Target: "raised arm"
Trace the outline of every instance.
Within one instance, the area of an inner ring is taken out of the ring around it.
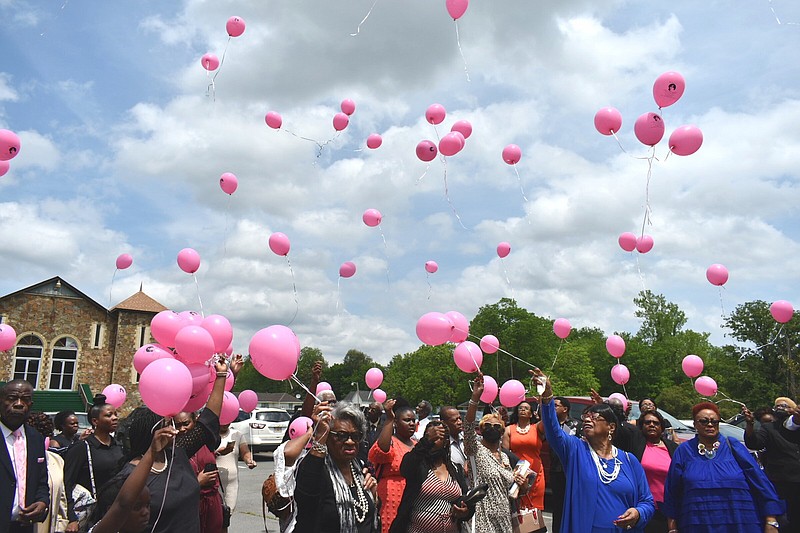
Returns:
[[[316,361],[312,368],[312,377],[309,390],[316,391],[317,385],[321,382],[322,366],[322,361]],[[316,398],[312,394],[306,393],[302,407],[302,416],[311,417],[313,412],[314,406],[316,402]]]
[[[395,415],[393,410],[396,400],[394,399],[389,399],[384,405],[384,409],[386,418],[385,422],[377,439],[376,444],[381,451],[385,453],[389,452],[391,446],[394,424]]]

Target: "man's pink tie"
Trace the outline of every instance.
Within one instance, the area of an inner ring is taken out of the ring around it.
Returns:
[[[27,467],[27,452],[25,442],[23,438],[23,433],[24,429],[21,427],[14,432],[15,437],[14,446],[14,455],[15,469],[17,480],[17,487],[18,503],[21,508],[25,508],[25,491]]]

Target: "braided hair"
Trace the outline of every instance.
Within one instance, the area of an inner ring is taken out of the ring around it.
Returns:
[[[54,426],[53,422],[49,416],[43,412],[38,411],[36,412],[31,412],[26,420],[26,424],[34,428],[44,437],[52,437]]]

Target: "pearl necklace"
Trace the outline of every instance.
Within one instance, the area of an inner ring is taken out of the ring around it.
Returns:
[[[165,454],[165,460],[163,468],[157,469],[151,466],[150,471],[154,474],[159,474],[164,472],[167,468],[169,463],[168,464],[168,459]]]
[[[531,426],[530,422],[523,430],[519,425],[518,423],[516,426],[516,432],[519,434],[523,435],[527,434],[530,430]]]
[[[356,521],[359,523],[363,523],[369,510],[369,503],[367,498],[365,489],[359,481],[357,472],[351,461],[350,465],[353,482],[354,486],[355,484],[357,501],[354,501],[354,508]]]
[[[705,456],[708,459],[713,459],[716,455],[717,451],[720,447],[720,443],[717,439],[709,450],[703,443],[698,443],[698,452],[701,456]]]
[[[600,480],[603,484],[608,484],[612,482],[617,478],[620,471],[621,463],[622,462],[617,459],[618,449],[612,445],[612,456],[614,467],[613,471],[610,473],[606,471],[608,464],[606,459],[601,459],[591,445],[589,445],[590,450],[597,469]]]

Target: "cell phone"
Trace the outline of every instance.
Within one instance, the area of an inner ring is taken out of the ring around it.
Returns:
[[[203,472],[207,473],[217,471],[217,465],[214,463],[208,463],[203,467]]]

